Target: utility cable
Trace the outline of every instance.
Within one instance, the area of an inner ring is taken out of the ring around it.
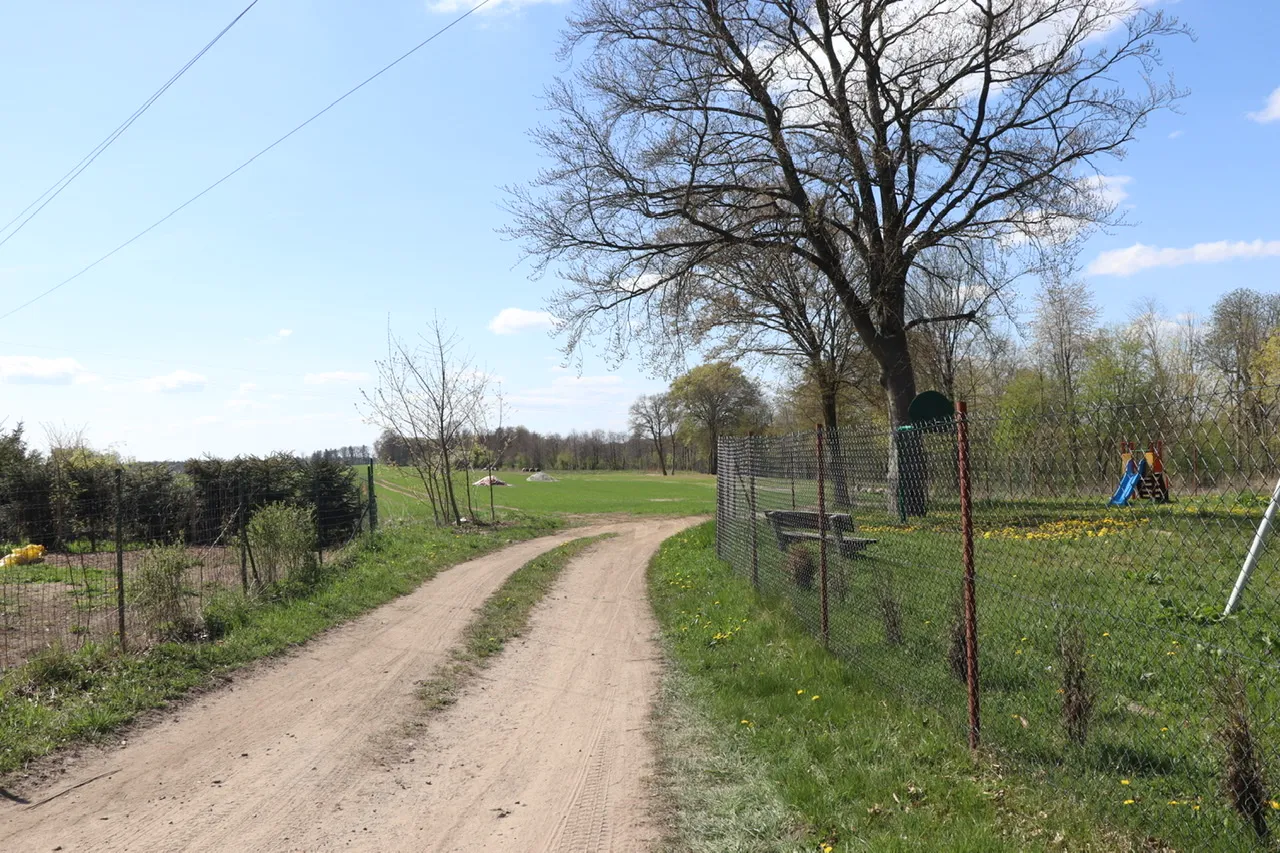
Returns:
[[[198,61],[260,1],[253,0],[209,42],[191,58],[122,123],[117,127],[74,166],[8,222],[0,227],[1,234],[21,219],[22,221],[0,240],[0,248],[4,245],[35,217],[84,171],[117,139]]]
[[[346,99],[432,42],[437,38],[494,0],[482,0],[422,41],[341,95],[326,106],[256,153],[229,172],[139,232],[67,278],[0,316],[0,321],[4,320],[69,284],[146,235],[213,190],[246,168],[255,161],[309,125]]]

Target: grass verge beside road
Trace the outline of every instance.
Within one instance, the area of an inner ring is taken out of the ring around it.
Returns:
[[[11,772],[67,743],[98,740],[150,709],[161,707],[194,689],[209,685],[228,672],[301,643],[320,632],[411,591],[443,569],[516,541],[550,533],[560,525],[553,520],[529,519],[514,525],[461,531],[418,524],[389,525],[373,539],[356,542],[329,564],[325,579],[308,594],[271,601],[252,601],[229,595],[206,607],[206,623],[216,621],[219,638],[212,642],[163,643],[140,653],[120,654],[112,647],[90,644],[74,651],[54,649],[0,676],[0,773]]]
[[[488,598],[477,616],[466,628],[462,642],[451,651],[451,660],[439,667],[434,675],[420,686],[419,695],[424,701],[428,711],[437,711],[454,703],[468,678],[488,666],[492,657],[501,653],[506,643],[520,635],[527,626],[533,609],[548,593],[566,566],[585,549],[616,534],[609,533],[573,540],[536,557],[517,570]]]
[[[866,682],[831,656],[781,607],[773,607],[714,555],[714,525],[707,523],[669,539],[654,558],[649,575],[651,598],[661,626],[668,663],[657,722],[665,791],[672,807],[670,849],[686,851],[918,851],[1129,850],[1136,849],[1127,838],[1098,826],[1089,813],[1059,790],[1021,783],[988,760],[971,757],[953,728],[930,711],[912,707]]]

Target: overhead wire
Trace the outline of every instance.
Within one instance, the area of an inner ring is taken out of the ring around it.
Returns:
[[[17,223],[0,241],[1,248],[18,233],[82,173],[126,131],[233,27],[260,1],[253,0],[211,40],[193,56],[123,122],[112,131],[74,166],[17,214],[0,228],[0,235]]]
[[[75,273],[0,316],[1,322],[71,283],[146,235],[242,171],[254,162],[331,110],[340,103],[378,78],[493,1],[481,0],[419,43],[344,93],[324,107],[193,196],[188,199],[148,226]]]

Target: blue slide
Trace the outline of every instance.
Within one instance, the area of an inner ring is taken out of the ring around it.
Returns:
[[[1139,472],[1130,470],[1126,472],[1119,485],[1115,493],[1109,503],[1112,506],[1126,506],[1132,498],[1138,484],[1140,477]]]

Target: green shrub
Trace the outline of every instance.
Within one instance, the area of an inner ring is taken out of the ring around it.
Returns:
[[[251,604],[241,593],[226,589],[221,589],[214,593],[204,606],[201,615],[201,620],[207,638],[212,641],[222,639],[233,630],[246,624],[251,611]]]
[[[259,591],[289,580],[305,585],[313,585],[319,574],[314,551],[316,543],[316,529],[313,513],[308,509],[278,502],[262,507],[254,514],[247,527],[248,541],[252,553],[255,586]]]
[[[794,545],[787,551],[784,570],[791,578],[796,587],[807,590],[812,588],[814,580],[818,572],[818,565],[810,548],[802,545]]]
[[[134,603],[152,632],[166,639],[182,639],[195,634],[196,623],[188,612],[185,582],[187,571],[200,563],[181,546],[175,545],[150,549],[144,553],[131,586]]]

